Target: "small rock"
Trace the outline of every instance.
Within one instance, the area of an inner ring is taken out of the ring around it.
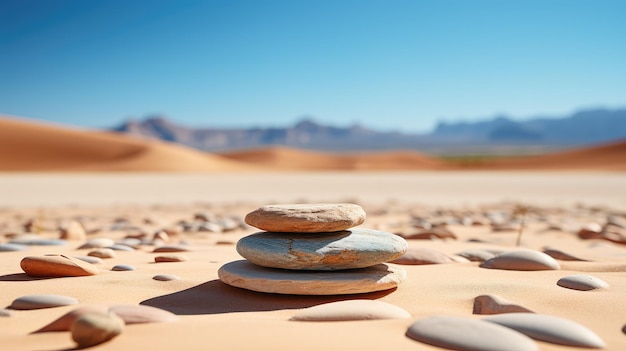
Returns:
[[[482,263],[479,267],[494,269],[514,270],[525,271],[548,270],[556,270],[560,269],[560,265],[551,257],[544,253],[532,250],[513,250],[511,251],[507,251],[493,258]]]
[[[118,244],[120,243],[109,246],[108,248],[117,251],[125,251],[129,252],[131,251],[135,251],[135,248],[131,246],[123,244]]]
[[[111,313],[106,314],[98,313],[90,313],[78,317],[73,323],[71,327],[71,334],[72,338],[80,348],[85,348],[100,344],[120,335],[124,328],[124,321],[119,317]]]
[[[609,284],[602,280],[598,278],[588,275],[580,274],[576,274],[563,277],[557,281],[557,285],[566,288],[577,290],[586,291],[604,288],[608,288]]]
[[[15,244],[8,243],[6,244],[0,244],[0,252],[9,252],[22,251],[27,249],[28,247],[27,245]]]
[[[67,242],[65,240],[57,239],[51,239],[41,238],[40,236],[33,234],[24,234],[16,237],[11,240],[10,244],[26,245],[33,246],[59,246],[66,245]]]
[[[98,238],[94,238],[89,240],[77,249],[82,249],[101,248],[105,248],[114,245],[115,243],[113,239],[102,237]]]
[[[431,229],[425,230],[421,230],[416,232],[410,233],[399,233],[400,236],[407,240],[421,240],[444,239],[450,239],[455,240],[457,239],[456,235],[449,230],[444,227],[434,227]]]
[[[513,330],[496,324],[474,319],[442,316],[436,316],[418,320],[411,325],[406,333],[408,337],[423,343],[443,348],[462,351],[539,351],[538,346],[533,340],[522,334]]]
[[[366,217],[365,211],[360,206],[353,204],[286,204],[284,205],[270,205],[264,206],[246,215],[245,219],[245,223],[265,231],[274,232],[309,233],[329,232],[345,230],[359,225],[363,223]]]
[[[0,317],[10,317],[12,314],[10,310],[4,309],[0,309]]]
[[[513,313],[496,315],[484,318],[483,320],[510,328],[526,335],[534,339],[556,344],[577,347],[600,348],[606,347],[604,341],[592,331],[577,323],[560,317],[530,313]]]
[[[202,232],[222,233],[225,229],[220,225],[216,223],[206,222],[204,222],[197,227],[197,231]]]
[[[180,320],[178,316],[168,311],[154,307],[142,305],[114,305],[109,308],[110,312],[114,313],[124,320],[126,324],[152,323],[173,322]]]
[[[53,255],[51,256],[29,256],[21,260],[20,265],[21,267],[27,275],[37,277],[66,277],[87,276],[99,274],[98,268],[86,262],[62,255]]]
[[[167,242],[170,240],[169,236],[165,231],[161,230],[161,231],[156,232],[153,236],[152,240],[154,241],[163,242],[161,243]]]
[[[89,252],[88,255],[89,256],[106,259],[111,258],[115,258],[116,254],[114,250],[109,248],[99,248]]]
[[[618,227],[626,229],[626,218],[621,216],[615,215],[611,215],[607,217],[607,224],[613,225]]]
[[[587,261],[587,260],[579,258],[575,256],[571,255],[559,250],[550,248],[546,248],[542,251],[555,259],[565,261]]]
[[[120,264],[113,266],[111,270],[114,271],[134,271],[135,269],[133,266],[124,264]]]
[[[473,314],[490,314],[513,313],[517,313],[526,312],[533,313],[533,311],[519,305],[513,303],[499,296],[495,295],[480,295],[475,298],[473,308]]]
[[[348,300],[328,303],[311,307],[303,310],[294,315],[290,320],[295,321],[343,321],[366,320],[395,319],[401,319],[410,318],[411,316],[407,311],[399,307],[385,302],[373,300]]]
[[[159,281],[170,281],[177,280],[181,279],[179,277],[175,275],[165,274],[158,274],[160,275],[155,275],[152,279]]]
[[[446,254],[432,249],[422,248],[409,248],[406,253],[400,257],[394,260],[390,261],[390,263],[398,264],[403,265],[419,265],[438,264],[455,263],[455,260]]]
[[[476,262],[483,262],[492,258],[496,256],[493,252],[486,250],[475,249],[473,250],[467,250],[457,253],[456,255],[463,257],[471,261]]]
[[[187,256],[181,255],[159,255],[161,256],[156,256],[154,259],[156,263],[169,262],[185,262],[189,260]]]
[[[81,240],[81,241],[86,239],[86,233],[84,228],[82,224],[77,221],[71,221],[67,226],[61,229],[60,239],[69,240],[77,240],[75,241]]]
[[[85,256],[74,256],[74,258],[78,259],[91,264],[101,264],[103,263],[102,259],[98,258],[99,257]]]
[[[153,250],[154,253],[177,252],[186,252],[191,251],[187,247],[180,245],[168,245],[166,246],[162,246],[158,247]]]
[[[60,295],[48,294],[39,294],[37,295],[29,295],[23,296],[18,298],[13,301],[9,308],[16,310],[28,310],[39,309],[63,306],[78,304],[78,300],[72,297]]]
[[[86,314],[93,313],[107,313],[108,308],[103,306],[92,306],[88,305],[79,307],[63,315],[57,319],[43,327],[32,333],[52,332],[61,331],[69,331],[74,321],[79,317]]]

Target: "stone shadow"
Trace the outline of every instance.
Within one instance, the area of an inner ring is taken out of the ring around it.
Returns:
[[[0,281],[14,282],[29,281],[39,280],[54,279],[50,277],[33,277],[28,275],[24,273],[15,273],[13,274],[9,274],[1,276],[0,277]]]
[[[269,311],[287,309],[301,309],[325,303],[347,300],[362,299],[368,299],[373,300],[381,298],[395,291],[396,288],[378,292],[344,295],[330,295],[326,296],[314,295],[292,295],[256,292],[230,286],[216,279],[178,292],[149,299],[141,302],[140,304],[155,307],[166,310],[178,315],[193,315],[218,314],[236,312],[250,312]]]

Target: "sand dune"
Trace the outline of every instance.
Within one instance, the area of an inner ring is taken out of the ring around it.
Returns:
[[[398,151],[355,153],[341,153],[337,154],[303,150],[279,146],[221,153],[221,155],[234,160],[262,165],[274,169],[303,170],[427,170],[442,169],[446,167],[445,162],[411,151]]]
[[[200,152],[181,146],[153,140],[143,140],[107,132],[72,129],[11,117],[0,117],[0,171],[165,171],[182,172],[235,170],[248,168],[247,165],[215,155]]]

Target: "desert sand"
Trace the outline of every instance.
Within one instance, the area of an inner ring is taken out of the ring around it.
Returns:
[[[441,166],[441,162],[418,154],[398,152],[388,159],[381,154],[332,156],[279,148],[227,156],[210,155],[162,142],[135,139],[104,132],[75,130],[12,119],[0,119],[0,192],[0,245],[29,232],[46,239],[58,239],[70,221],[79,221],[87,231],[86,237],[70,240],[59,246],[30,245],[24,251],[0,252],[0,309],[8,307],[18,297],[34,294],[60,294],[78,299],[78,305],[31,310],[0,310],[0,348],[4,350],[72,350],[75,346],[68,331],[32,333],[78,306],[144,305],[160,308],[179,316],[176,322],[127,325],[119,336],[91,349],[98,350],[280,350],[296,348],[300,350],[442,350],[407,337],[407,330],[415,321],[434,316],[452,316],[478,320],[486,316],[473,313],[473,300],[480,295],[495,294],[536,313],[564,318],[584,326],[604,340],[607,350],[626,350],[626,334],[621,330],[626,324],[626,245],[613,240],[580,238],[581,229],[603,227],[611,214],[623,219],[626,213],[626,178],[623,173],[622,144],[565,153],[562,165],[543,169],[563,158],[552,155],[524,166],[495,166],[467,171]],[[394,265],[407,270],[407,280],[395,289],[367,294],[327,296],[301,296],[259,293],[229,286],[218,280],[217,271],[223,264],[241,259],[234,247],[239,239],[259,230],[240,224],[245,215],[266,203],[352,202],[360,204],[368,214],[363,227],[407,235],[431,225],[447,229],[456,238],[408,240],[409,248],[435,250],[445,263],[422,265]],[[78,248],[92,238],[109,238],[118,243],[129,237],[147,239],[133,251],[115,251],[115,256],[95,265],[100,275],[43,279],[27,276],[19,265],[23,257],[53,254],[84,257],[91,250]],[[288,320],[306,308],[329,302],[366,298],[386,302],[406,310],[412,317],[404,319],[328,322],[300,322]],[[523,271],[480,268],[480,263],[464,261],[454,254],[475,249],[505,251],[519,248],[541,251],[549,248],[584,260],[575,262],[558,258],[559,270]],[[610,287],[589,291],[571,290],[557,285],[559,278],[574,274],[588,274],[606,282]],[[162,244],[187,247],[185,262],[156,263],[154,249]],[[520,247],[516,246],[520,216],[513,213],[521,204],[528,209]],[[573,347],[536,340],[540,350],[569,350]],[[176,275],[178,280],[160,282],[152,278],[158,274]],[[626,238],[624,230],[614,228],[610,238]],[[133,265],[133,271],[112,271],[115,265]],[[415,159],[415,168],[408,170],[395,167]],[[379,157],[388,161],[383,168],[374,167]],[[158,242],[149,242],[155,234],[165,230]],[[291,167],[275,160],[290,159]],[[305,154],[314,161],[299,161]],[[332,171],[319,166],[331,164]]]

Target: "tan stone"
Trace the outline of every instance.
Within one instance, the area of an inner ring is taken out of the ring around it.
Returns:
[[[399,319],[411,318],[411,316],[407,311],[397,306],[382,301],[372,300],[347,300],[328,303],[311,307],[303,310],[294,315],[290,320],[295,321],[341,321],[364,320]]]
[[[27,275],[38,277],[63,277],[86,276],[99,274],[98,268],[84,261],[62,255],[50,255],[48,256],[29,256],[24,258],[20,263],[21,267]]]
[[[69,240],[81,240],[81,241],[86,239],[86,232],[82,224],[76,221],[72,221],[61,230],[60,239]]]
[[[73,323],[71,327],[71,334],[72,338],[80,348],[85,348],[100,344],[120,335],[124,328],[124,321],[119,317],[112,313],[88,313],[77,318]]]
[[[491,295],[483,295],[477,296],[474,300],[473,310],[473,314],[492,314],[509,313],[532,312],[532,311],[522,306],[513,303],[499,296],[495,295]]]

